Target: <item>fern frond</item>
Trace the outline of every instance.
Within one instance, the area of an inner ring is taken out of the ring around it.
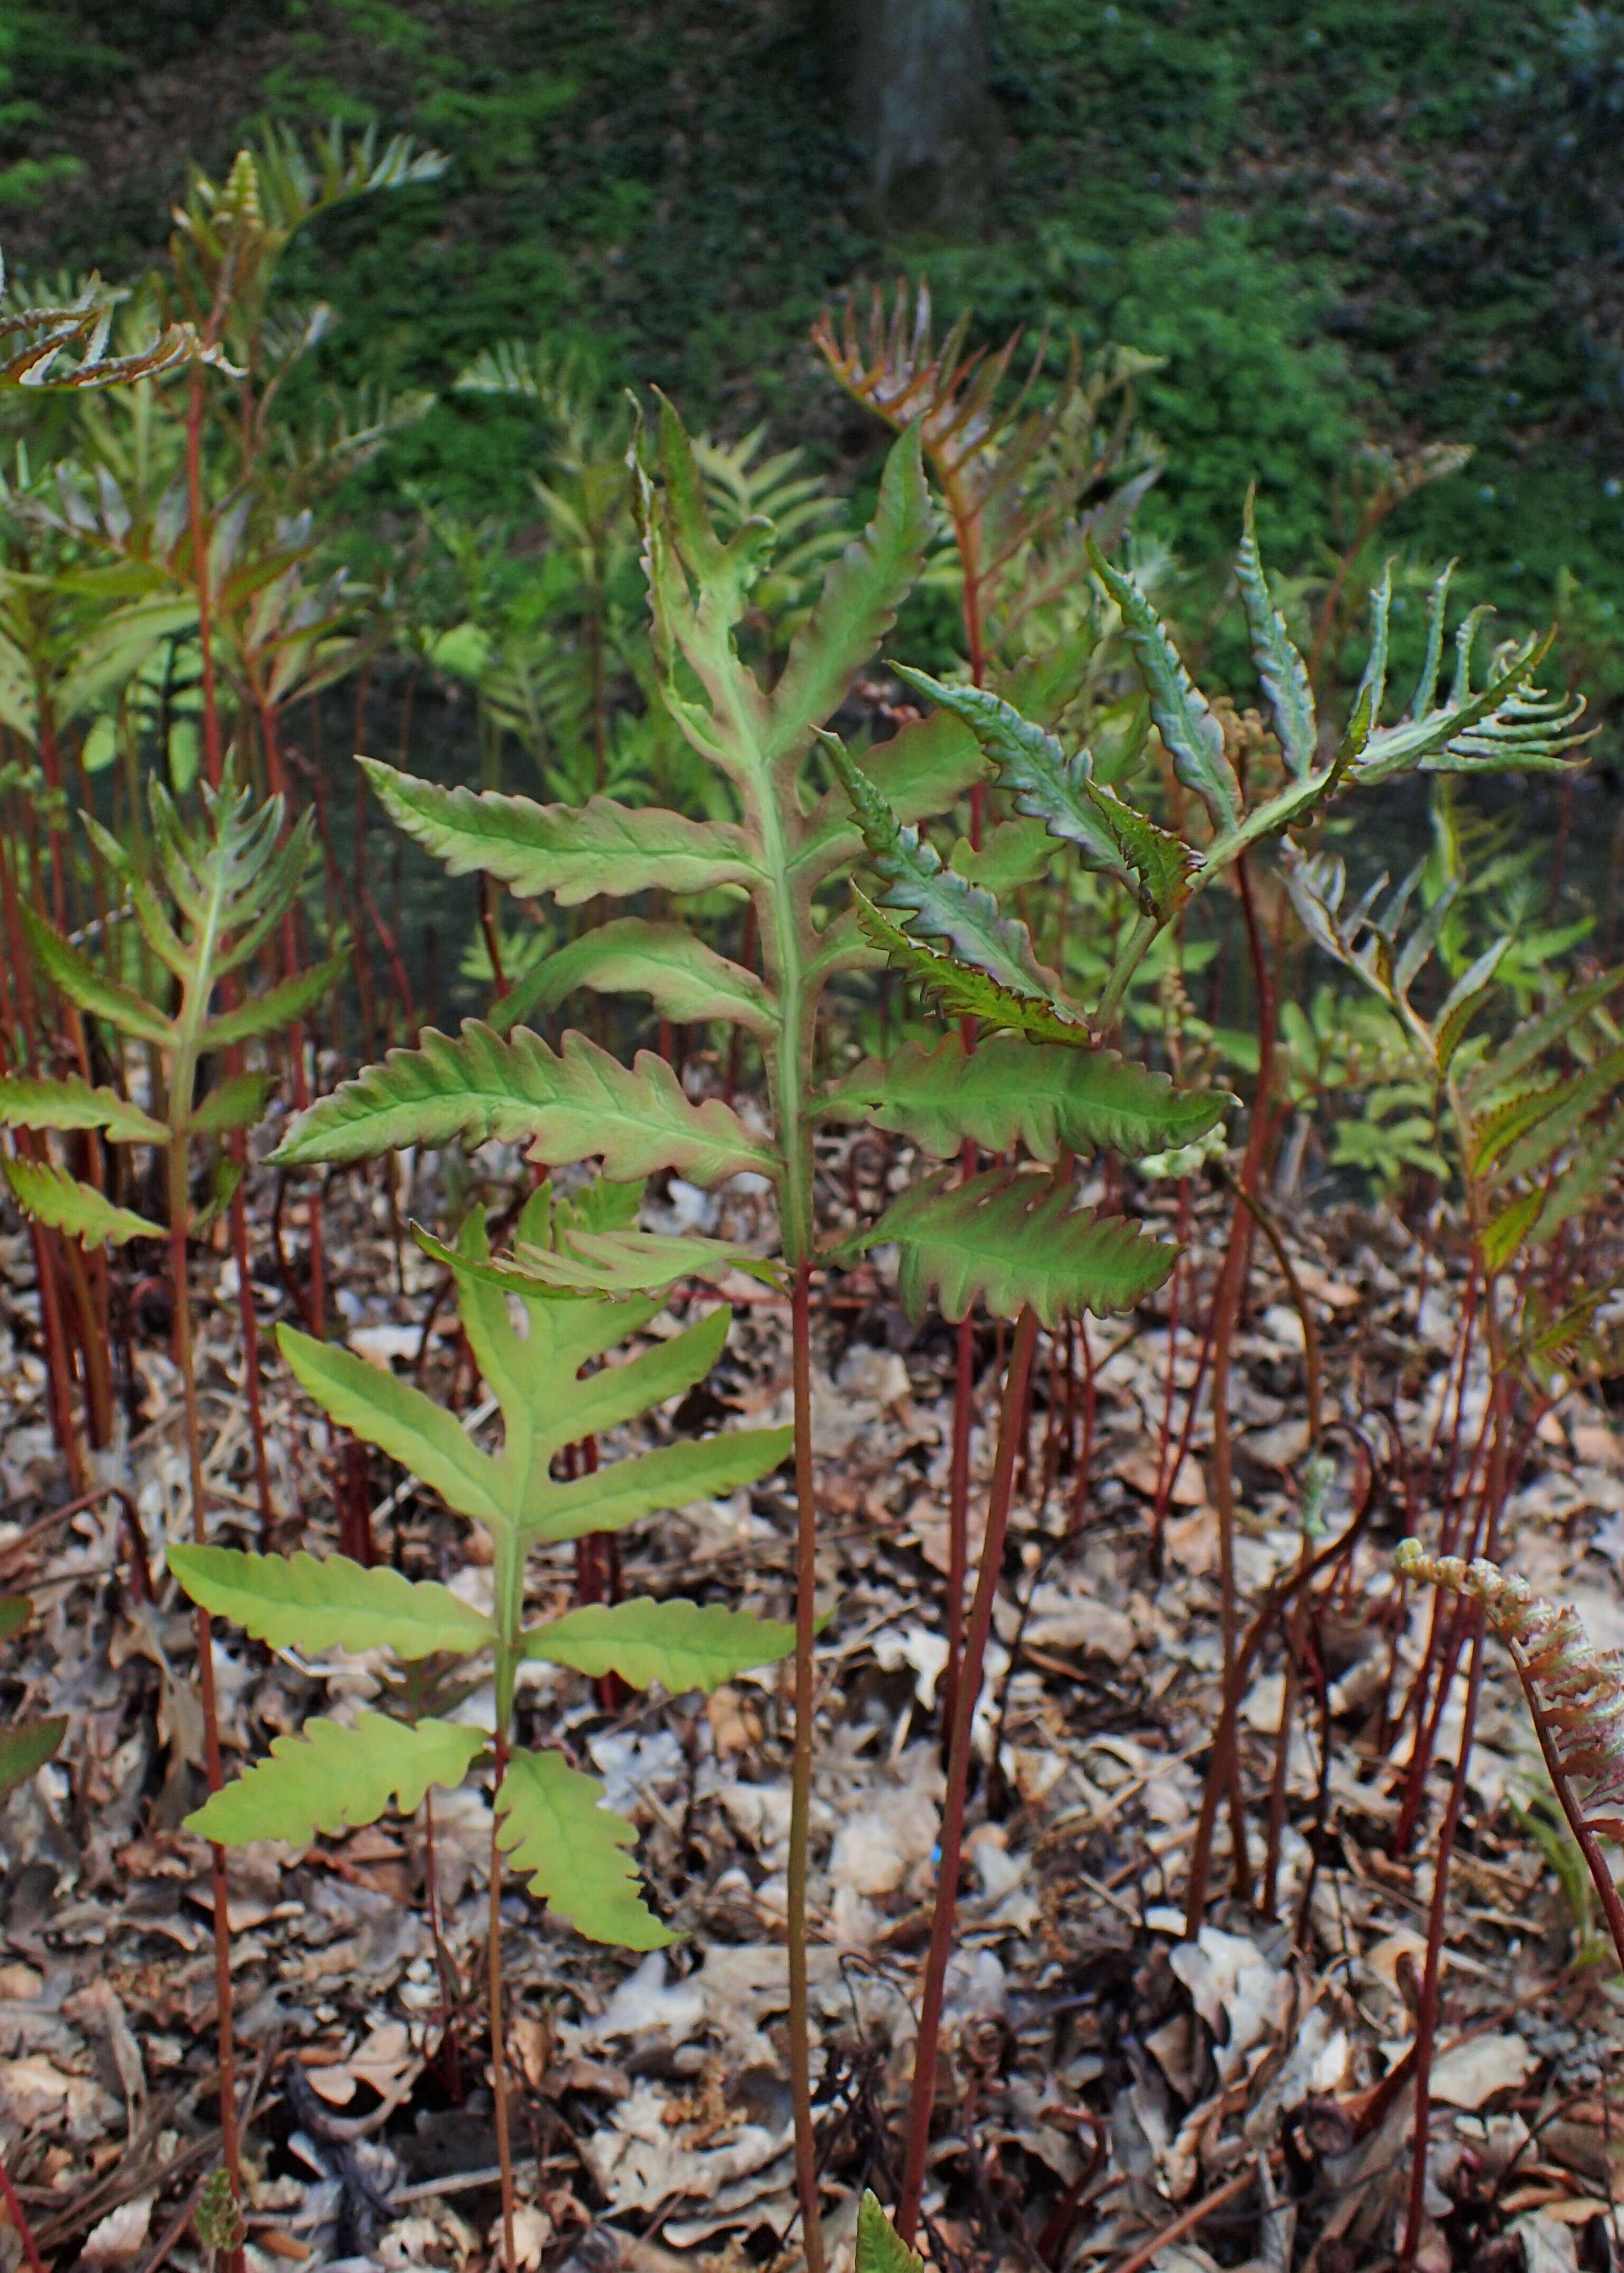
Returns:
[[[1564,1777],[1582,1780],[1583,1790],[1575,1795],[1584,1821],[1595,1834],[1624,1842],[1624,1652],[1595,1648],[1576,1610],[1555,1606],[1533,1593],[1525,1580],[1486,1560],[1430,1556],[1417,1540],[1408,1539],[1395,1550],[1395,1565],[1403,1574],[1480,1602],[1490,1624],[1510,1648],[1532,1713]]]
[[[944,940],[960,960],[982,971],[1012,995],[1056,997],[1059,983],[1037,963],[1026,926],[1018,919],[1003,916],[992,892],[947,866],[921,829],[899,823],[885,799],[834,735],[821,738],[848,794],[873,865],[883,885],[881,904],[914,917],[914,936]]]

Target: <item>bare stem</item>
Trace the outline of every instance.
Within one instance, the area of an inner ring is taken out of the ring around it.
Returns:
[[[505,2273],[517,2273],[515,2179],[511,2144],[506,2052],[500,1906],[503,1857],[498,1838],[501,1818],[493,1807],[490,1868],[490,1889],[487,1942],[487,1982],[490,2020],[494,2127],[500,2170]],[[508,1746],[503,1710],[499,1701],[495,1748],[495,1791],[499,1793],[508,1767]]]
[[[4,2159],[0,2157],[0,2187],[11,2221],[16,2232],[32,2273],[46,2273],[46,2269],[30,2224],[17,2194]]]
[[[1414,2081],[1416,2107],[1408,2208],[1399,2256],[1400,2268],[1413,2268],[1418,2250],[1424,2217],[1430,2128],[1430,2071],[1439,2019],[1441,1965],[1446,1928],[1449,1866],[1465,1798],[1485,1655],[1486,1628],[1481,1611],[1477,1610],[1467,1694],[1455,1772],[1437,1848],[1424,1971],[1416,2024]]]
[[[169,1229],[177,1361],[183,1384],[194,1542],[207,1545],[207,1530],[187,1262],[188,1152],[181,1121],[190,1106],[192,1065],[184,1052],[175,1069],[171,1109],[176,1123],[169,1152]],[[222,2157],[240,2219],[244,2198],[237,2128],[229,1900],[225,1849],[218,1842],[210,1843]],[[212,1795],[223,1782],[209,1614],[199,1603],[194,1614],[207,1784]],[[240,2242],[229,2253],[230,2273],[242,2273],[243,2254]]]
[[[808,2273],[823,2273],[824,2264],[810,2079],[810,2030],[807,1909],[810,1808],[814,1744],[816,1510],[812,1460],[810,1376],[810,1261],[803,1257],[797,1264],[792,1294],[793,1429],[797,1503],[794,1686],[795,1712],[787,1882],[790,2066],[794,2121],[796,2173]]]
[[[1298,1564],[1289,1577],[1277,1580],[1268,1591],[1229,1670],[1192,1849],[1186,1896],[1185,1939],[1197,1939],[1204,1918],[1218,1807],[1230,1780],[1240,1705],[1251,1671],[1272,1624],[1282,1609],[1323,1571],[1334,1565],[1350,1551],[1370,1518],[1377,1501],[1377,1478],[1373,1469],[1359,1508],[1350,1527],[1311,1560]]]
[[[1038,1321],[1029,1306],[1019,1314],[1009,1361],[985,1532],[955,1705],[931,1939],[923,1986],[909,2114],[906,2166],[896,2231],[911,2247],[919,2224],[933,2107],[945,1977],[952,1946],[974,1706],[979,1692],[999,1577]]]
[[[1234,1556],[1235,1509],[1229,1433],[1229,1381],[1231,1348],[1244,1294],[1250,1245],[1248,1218],[1238,1199],[1231,1218],[1229,1241],[1214,1299],[1211,1399],[1213,1432],[1212,1493],[1218,1520],[1222,1639],[1226,1681],[1234,1663],[1239,1614]],[[1236,879],[1244,913],[1256,998],[1259,1050],[1259,1071],[1247,1143],[1237,1182],[1241,1195],[1251,1191],[1259,1181],[1267,1143],[1277,1013],[1272,975],[1258,919],[1245,856],[1236,861]],[[1221,1766],[1229,1781],[1233,1849],[1233,1874],[1237,1895],[1249,1893],[1251,1873],[1245,1849],[1244,1815],[1237,1752],[1232,1751]],[[1215,1749],[1212,1774],[1218,1774],[1222,1761]]]

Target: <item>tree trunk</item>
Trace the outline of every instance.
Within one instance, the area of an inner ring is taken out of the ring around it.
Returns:
[[[990,136],[983,0],[840,0],[829,10],[835,71],[845,85],[847,117],[866,163],[871,195],[883,222],[905,229],[961,222],[974,214],[984,176]]]

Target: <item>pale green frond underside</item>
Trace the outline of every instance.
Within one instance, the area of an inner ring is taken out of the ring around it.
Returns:
[[[525,1635],[524,1655],[596,1677],[613,1671],[634,1687],[645,1688],[656,1681],[673,1696],[695,1688],[708,1692],[737,1675],[786,1657],[794,1647],[794,1629],[791,1624],[760,1619],[721,1607],[680,1599],[664,1602],[640,1600],[582,1608]]]
[[[109,1087],[93,1087],[78,1075],[53,1080],[11,1075],[0,1077],[0,1125],[55,1130],[102,1129],[112,1141],[168,1144],[169,1129]]]
[[[471,1019],[455,1039],[428,1029],[416,1050],[400,1048],[303,1113],[272,1159],[277,1166],[353,1159],[404,1145],[477,1144],[492,1138],[530,1142],[534,1155],[556,1167],[600,1156],[608,1178],[628,1182],[666,1167],[699,1184],[715,1183],[743,1170],[772,1174],[778,1166],[771,1152],[751,1138],[735,1113],[716,1098],[691,1104],[671,1067],[645,1050],[628,1069],[577,1032],[565,1035],[560,1054],[524,1029],[506,1039]]]
[[[163,1227],[131,1211],[114,1204],[92,1186],[79,1182],[60,1167],[7,1156],[0,1160],[0,1167],[17,1203],[31,1219],[77,1239],[87,1249],[122,1244],[137,1237],[164,1238]]]
[[[217,1051],[289,1027],[331,992],[350,961],[347,950],[301,972],[297,972],[260,995],[251,997],[208,1021],[207,1046]]]
[[[322,1718],[307,1722],[300,1735],[276,1737],[267,1758],[222,1789],[186,1820],[187,1828],[222,1845],[240,1846],[261,1840],[280,1840],[303,1849],[319,1834],[332,1835],[372,1823],[394,1803],[405,1816],[414,1813],[431,1785],[455,1789],[488,1740],[481,1729],[432,1720],[409,1724],[363,1711],[350,1726]]]
[[[1131,1309],[1168,1277],[1179,1250],[1147,1236],[1140,1227],[1122,1217],[1096,1218],[1092,1212],[1075,1210],[1071,1182],[996,1170],[944,1189],[945,1172],[907,1193],[881,1218],[868,1236],[872,1242],[896,1242],[899,1246],[898,1293],[909,1317],[920,1320],[934,1297],[950,1324],[965,1317],[979,1299],[996,1317],[1012,1318],[1029,1305],[1051,1330],[1064,1317],[1088,1310],[1100,1317]]]
[[[663,1947],[676,1939],[653,1915],[641,1897],[635,1865],[626,1851],[635,1842],[633,1826],[603,1804],[604,1787],[597,1779],[570,1768],[558,1754],[515,1751],[493,1802],[501,1824],[497,1841],[514,1867],[529,1880],[530,1892],[589,1939],[643,1951]]]
[[[648,1514],[680,1507],[692,1501],[719,1497],[768,1475],[788,1458],[793,1439],[792,1429],[730,1430],[699,1442],[679,1443],[613,1462],[592,1474],[563,1483],[543,1482],[535,1488],[523,1519],[528,1543],[569,1541],[590,1532],[620,1529]]]
[[[727,883],[748,885],[758,880],[758,866],[745,831],[729,823],[692,820],[665,808],[630,808],[605,797],[595,797],[583,808],[544,805],[520,796],[440,786],[401,772],[379,760],[359,760],[379,799],[395,823],[456,875],[481,872],[493,875],[523,898],[551,895],[564,907],[600,896],[623,896],[654,889],[687,896]]]
[[[503,1032],[536,1013],[548,1014],[578,988],[609,994],[645,994],[661,1016],[684,1024],[726,1020],[764,1038],[774,1031],[775,1002],[762,981],[750,971],[722,955],[680,925],[628,917],[612,920],[559,949],[528,972],[492,1013],[492,1025]]]
[[[1233,1105],[1226,1092],[1177,1090],[1167,1076],[1130,1062],[1115,1052],[1034,1047],[1015,1035],[994,1035],[968,1054],[959,1035],[951,1034],[935,1045],[910,1041],[887,1061],[868,1061],[823,1096],[820,1117],[844,1121],[871,1118],[879,1127],[906,1134],[938,1159],[951,1157],[968,1137],[992,1152],[1019,1144],[1035,1159],[1051,1163],[1063,1150],[1081,1152],[1101,1146],[1133,1156],[1195,1141]]]
[[[71,942],[64,939],[25,904],[19,912],[38,968],[79,1009],[109,1020],[119,1031],[165,1047],[174,1039],[170,1022],[139,994],[102,972]]]
[[[295,1647],[315,1654],[333,1647],[357,1652],[386,1647],[404,1662],[443,1652],[467,1653],[489,1644],[494,1633],[491,1620],[440,1583],[410,1580],[387,1564],[368,1567],[339,1554],[319,1558],[301,1550],[288,1558],[205,1546],[173,1546],[169,1550],[168,1562],[191,1598],[218,1617],[229,1618],[253,1639],[278,1648]]]
[[[930,499],[922,468],[921,433],[914,428],[902,434],[888,454],[872,521],[830,567],[818,599],[793,640],[771,700],[771,721],[765,752],[770,760],[800,761],[809,729],[821,725],[838,708],[853,676],[876,651],[920,573],[932,534]]]
[[[280,1351],[303,1388],[338,1424],[379,1447],[434,1490],[453,1510],[488,1525],[500,1524],[507,1516],[496,1464],[475,1447],[455,1417],[408,1383],[348,1351],[320,1342],[286,1324],[277,1330]]]
[[[533,1296],[588,1294],[612,1296],[662,1291],[688,1279],[717,1283],[740,1272],[771,1286],[783,1287],[786,1266],[728,1242],[698,1236],[648,1233],[633,1227],[605,1233],[564,1230],[558,1247],[545,1249],[520,1241],[512,1257],[472,1263],[415,1222],[411,1227],[417,1244],[432,1258],[511,1293]]]

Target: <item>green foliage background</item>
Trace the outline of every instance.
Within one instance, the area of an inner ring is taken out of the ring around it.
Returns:
[[[734,433],[764,413],[786,437],[816,437],[832,459],[866,457],[878,439],[836,403],[804,345],[807,319],[843,285],[926,266],[946,311],[972,300],[989,334],[1046,319],[1164,356],[1142,399],[1171,461],[1144,520],[1189,562],[1214,561],[1233,542],[1237,497],[1257,473],[1261,536],[1283,566],[1334,530],[1337,485],[1357,439],[1470,440],[1473,465],[1405,507],[1396,533],[1432,558],[1459,551],[1482,590],[1530,620],[1548,610],[1567,566],[1605,628],[1624,552],[1624,205],[1610,160],[1624,102],[1624,11],[1549,0],[1289,0],[1259,10],[1221,0],[994,0],[991,70],[1001,130],[980,221],[954,241],[882,241],[829,82],[820,9],[809,0],[170,0],[160,10],[71,0],[11,7],[0,25],[0,242],[25,279],[91,263],[125,275],[157,253],[188,154],[219,169],[255,118],[371,117],[433,140],[455,161],[446,181],[334,218],[297,252],[289,283],[331,298],[343,319],[316,360],[327,375],[442,386],[479,347],[515,334],[576,340],[605,386],[651,380],[673,391],[692,421]],[[468,511],[523,513],[524,411],[447,401],[365,476],[369,507],[410,479]]]

